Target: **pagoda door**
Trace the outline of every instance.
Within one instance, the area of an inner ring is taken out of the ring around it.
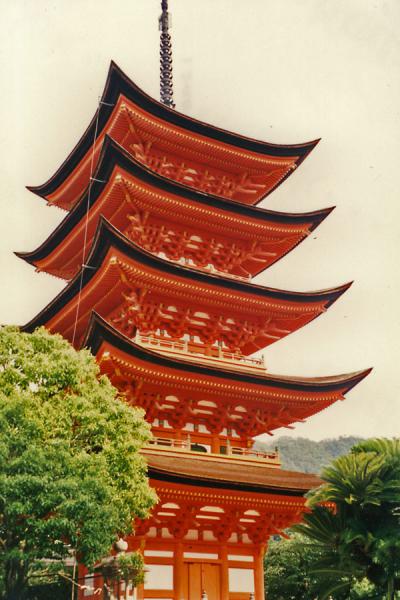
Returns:
[[[187,576],[188,588],[188,600],[201,600],[201,595],[204,590],[207,594],[209,600],[221,600],[220,587],[220,567],[218,564],[202,563],[186,563],[186,567],[185,569]]]

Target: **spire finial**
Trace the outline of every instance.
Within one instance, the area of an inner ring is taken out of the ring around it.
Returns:
[[[161,6],[162,12],[159,19],[160,39],[160,101],[171,108],[175,107],[173,99],[173,86],[172,63],[172,50],[171,37],[169,33],[170,25],[170,16],[168,12],[168,0],[161,0]]]

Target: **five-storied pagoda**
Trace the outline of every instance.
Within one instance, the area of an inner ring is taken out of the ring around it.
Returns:
[[[61,293],[24,328],[29,331],[40,325],[60,333],[77,347],[90,347],[100,366],[131,405],[143,407],[155,438],[144,451],[152,484],[160,499],[149,520],[137,523],[128,547],[143,551],[148,571],[146,584],[137,591],[137,598],[179,600],[243,600],[264,598],[263,557],[268,538],[302,519],[305,492],[320,482],[315,476],[281,470],[278,453],[263,454],[252,449],[254,436],[299,422],[333,404],[367,375],[368,371],[322,378],[288,377],[268,374],[263,360],[250,355],[307,324],[329,308],[349,286],[308,293],[292,292],[258,286],[250,280],[298,245],[331,212],[331,208],[303,214],[288,214],[254,207],[296,169],[317,143],[286,146],[274,145],[239,136],[195,120],[173,110],[168,27],[162,19],[162,104],[143,93],[113,62],[96,115],[72,153],[48,182],[31,190],[68,213],[59,226],[37,250],[19,255],[38,269],[69,281]],[[102,585],[86,574],[87,589],[81,592],[81,598],[97,598],[89,584]]]

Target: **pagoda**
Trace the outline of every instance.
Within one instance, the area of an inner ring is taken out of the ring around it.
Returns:
[[[61,334],[77,348],[88,347],[127,403],[143,408],[154,437],[144,450],[151,484],[160,498],[149,519],[135,523],[135,534],[128,538],[129,548],[144,553],[148,581],[135,592],[138,599],[191,600],[264,600],[263,561],[267,540],[301,519],[305,509],[304,493],[319,484],[317,476],[282,470],[278,451],[263,453],[253,449],[253,438],[281,427],[291,427],[335,403],[368,374],[369,370],[338,376],[308,378],[271,375],[262,359],[252,354],[294,332],[326,311],[349,288],[349,284],[313,293],[286,291],[253,284],[251,279],[295,248],[330,214],[332,208],[301,214],[289,214],[256,207],[302,163],[317,142],[286,146],[257,141],[196,121],[147,96],[112,62],[96,115],[75,148],[47,184],[29,188],[49,203],[67,211],[64,220],[37,250],[17,254],[37,269],[66,280],[66,287],[24,329],[29,332],[41,325]],[[101,581],[80,569],[87,586],[80,598],[96,598]],[[124,590],[125,598],[134,597],[129,590]]]

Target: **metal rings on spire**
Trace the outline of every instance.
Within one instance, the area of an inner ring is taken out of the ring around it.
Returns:
[[[175,107],[173,99],[173,85],[172,62],[172,48],[171,37],[169,33],[170,25],[170,16],[168,12],[168,0],[161,0],[161,6],[162,12],[159,19],[160,39],[160,101],[171,108]]]

